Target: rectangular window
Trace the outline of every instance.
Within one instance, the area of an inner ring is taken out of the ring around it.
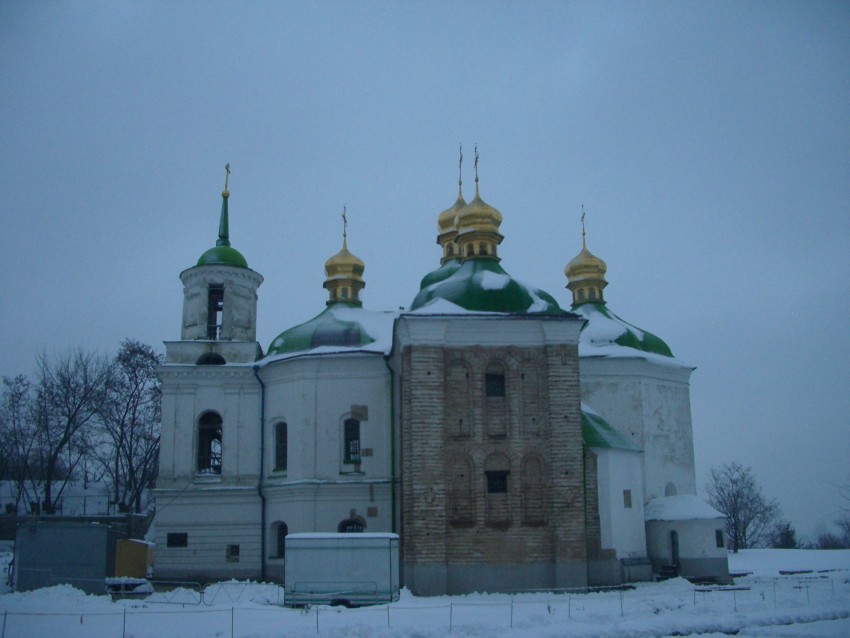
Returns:
[[[167,547],[188,547],[188,533],[167,533]]]
[[[240,554],[240,545],[236,544],[230,544],[226,546],[226,558],[227,562],[238,562]]]
[[[212,340],[218,340],[221,336],[222,319],[223,311],[224,289],[223,285],[210,285],[208,291],[207,339]]]
[[[507,479],[509,472],[507,471],[486,471],[487,481],[487,489],[488,493],[508,493],[508,484]]]
[[[493,373],[487,373],[485,376],[486,396],[491,397],[505,397],[505,377],[503,374]]]
[[[719,529],[715,531],[716,548],[723,548],[725,543],[724,542],[724,534],[723,530]]]
[[[623,490],[624,508],[632,508],[632,495],[630,489]]]
[[[360,422],[355,419],[346,419],[344,423],[344,453],[343,455],[345,463],[360,463],[361,459]]]
[[[275,427],[275,462],[274,469],[277,471],[285,471],[287,468],[287,423],[278,423]]]

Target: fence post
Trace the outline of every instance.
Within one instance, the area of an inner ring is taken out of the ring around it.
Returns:
[[[454,603],[450,602],[450,620],[449,633],[452,633],[453,623],[453,604]]]
[[[234,608],[232,605],[231,610],[231,638],[234,638]]]
[[[0,634],[0,638],[5,638],[5,632],[7,616],[8,611],[4,610],[3,619],[2,634]]]
[[[126,606],[123,610],[123,614],[122,633],[122,638],[126,638]]]
[[[387,613],[387,627],[390,628],[391,628],[390,619],[390,607],[388,603],[386,607]]]
[[[738,611],[737,608],[737,601],[736,590],[733,589],[733,594],[734,608],[736,612]]]
[[[568,618],[571,618],[571,594],[568,593]]]
[[[810,583],[806,582],[806,588],[807,600],[807,604],[810,604],[810,597],[809,588],[809,584]]]
[[[510,627],[513,628],[514,607],[513,603],[514,599],[513,595],[511,595],[510,600],[510,606],[511,604],[510,613]]]
[[[620,589],[620,605],[621,617],[623,617],[624,616],[624,612],[623,605],[624,594],[622,589]]]
[[[316,607],[316,629],[317,635],[319,632],[319,606],[318,604],[314,607]]]

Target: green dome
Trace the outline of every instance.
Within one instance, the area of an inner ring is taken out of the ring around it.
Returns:
[[[420,290],[423,290],[427,287],[440,282],[446,279],[455,273],[461,266],[460,259],[454,259],[447,261],[438,268],[427,275],[421,280],[420,286]]]
[[[616,344],[616,345],[630,348],[667,357],[673,357],[672,351],[664,341],[655,335],[626,322],[612,312],[602,303],[584,303],[573,308],[573,312],[585,318],[587,322],[581,331],[581,344],[590,348]],[[592,354],[591,350],[581,354]]]
[[[224,265],[244,268],[248,268],[247,261],[240,252],[230,246],[218,245],[206,251],[199,259],[197,263],[198,266],[211,265]]]
[[[350,347],[358,347],[370,344],[376,341],[358,319],[362,314],[365,321],[368,312],[356,305],[338,302],[327,307],[322,313],[310,320],[285,331],[275,338],[268,349],[267,356],[306,351],[323,346]]]
[[[587,447],[592,448],[622,449],[632,451],[641,451],[628,438],[610,425],[604,418],[584,404],[582,404],[581,413],[583,441]]]
[[[459,268],[445,277],[443,270],[450,262],[423,279],[423,286],[432,275],[437,280],[422,288],[411,305],[411,310],[416,310],[435,300],[443,299],[469,311],[523,314],[560,314],[564,312],[553,297],[547,293],[520,283],[507,274],[497,261],[490,259],[471,259],[460,264]]]

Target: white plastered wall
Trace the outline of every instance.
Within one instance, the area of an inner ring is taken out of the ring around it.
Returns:
[[[601,543],[603,549],[614,549],[618,558],[646,558],[646,543],[644,517],[641,459],[641,453],[617,449],[601,449],[595,448],[591,451],[597,455],[597,465]],[[624,490],[631,490],[631,507],[625,507]]]

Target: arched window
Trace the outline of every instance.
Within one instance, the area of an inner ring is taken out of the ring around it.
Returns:
[[[343,452],[343,462],[354,464],[361,462],[360,422],[356,419],[350,418],[344,421],[343,442],[344,447]]]
[[[365,521],[359,517],[342,520],[338,526],[338,533],[360,533],[364,532],[365,526]]]
[[[580,301],[584,301],[585,299],[585,292],[583,288],[578,289],[578,300]]]
[[[509,524],[511,520],[510,507],[510,485],[509,478],[511,466],[510,459],[503,453],[492,453],[485,460],[484,467],[486,479],[486,517],[488,523],[499,525]]]
[[[206,412],[200,418],[198,424],[198,434],[197,473],[202,474],[211,474],[220,475],[222,464],[222,419],[216,412]]]
[[[288,439],[287,424],[284,422],[280,422],[275,425],[275,456],[274,471],[287,471],[287,453]]]
[[[275,556],[278,558],[285,558],[285,538],[288,533],[288,527],[286,523],[278,521],[273,524],[274,532],[274,536],[276,544],[276,552]]]
[[[227,362],[220,354],[214,353],[206,353],[202,355],[197,359],[196,365],[223,365]]]
[[[589,298],[591,301],[595,301],[597,297],[595,288],[590,288],[589,291]]]
[[[668,482],[665,487],[665,496],[668,497],[677,495],[677,489],[674,483]]]

